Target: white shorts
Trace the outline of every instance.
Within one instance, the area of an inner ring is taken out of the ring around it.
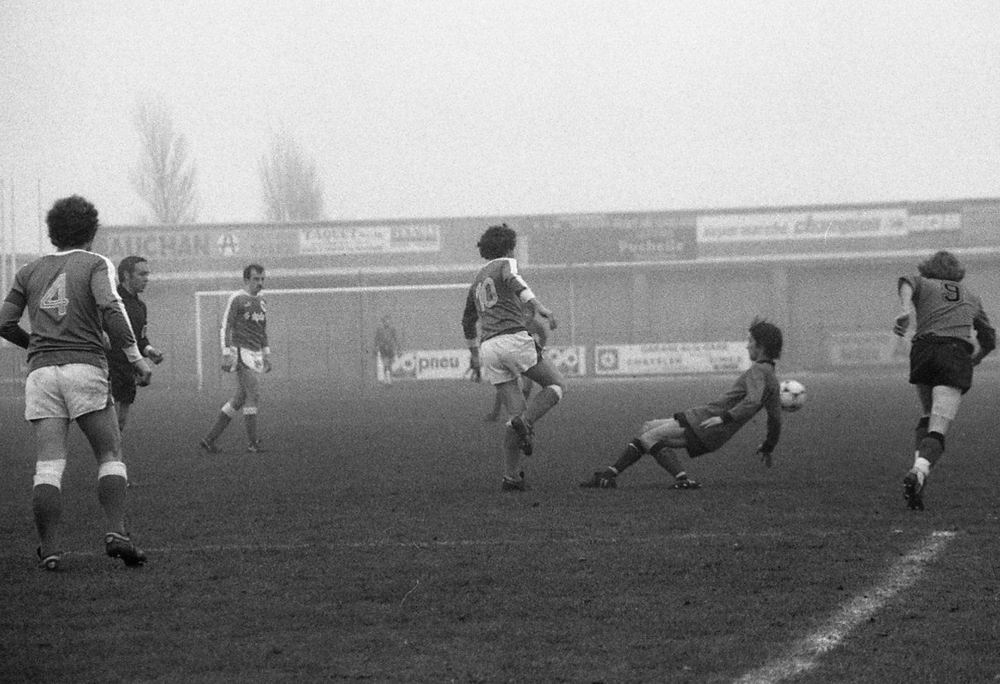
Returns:
[[[257,350],[251,350],[242,348],[239,350],[240,360],[244,366],[258,373],[264,373],[264,358],[263,351]]]
[[[538,363],[538,352],[533,338],[525,331],[500,335],[485,340],[480,346],[481,373],[484,380],[495,385],[513,380]]]
[[[88,413],[101,410],[112,404],[107,371],[91,364],[73,363],[57,366],[44,366],[29,373],[25,385],[25,419],[29,421],[46,418],[62,418],[73,420]]]

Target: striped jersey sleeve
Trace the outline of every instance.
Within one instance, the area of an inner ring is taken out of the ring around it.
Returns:
[[[257,351],[261,350],[268,346],[266,323],[266,304],[263,298],[241,290],[233,293],[229,298],[222,317],[223,322],[220,331],[220,340],[223,351],[232,347]]]

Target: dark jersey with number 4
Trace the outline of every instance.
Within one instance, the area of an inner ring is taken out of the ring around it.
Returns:
[[[27,347],[29,369],[73,363],[86,363],[106,369],[107,365],[102,330],[106,330],[115,349],[126,349],[130,357],[139,358],[135,337],[115,284],[115,268],[108,258],[92,252],[76,249],[44,256],[23,267],[18,272],[5,302],[15,305],[18,318],[27,308],[31,330]],[[0,321],[6,327],[18,321]]]

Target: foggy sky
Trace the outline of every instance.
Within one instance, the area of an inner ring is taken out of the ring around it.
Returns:
[[[1000,4],[991,0],[901,1],[552,1],[246,2],[137,2],[1,0],[0,13],[0,172],[8,221],[14,213],[21,243],[37,241],[38,212],[58,197],[79,192],[96,203],[104,224],[137,223],[149,214],[127,180],[140,155],[132,116],[138,96],[163,96],[198,165],[201,222],[260,221],[263,211],[257,164],[274,132],[287,131],[316,164],[324,187],[327,218],[346,219],[651,210],[1000,196]]]

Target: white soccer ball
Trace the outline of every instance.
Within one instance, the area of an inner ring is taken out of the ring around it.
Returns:
[[[780,383],[780,400],[782,409],[789,412],[795,412],[802,408],[807,399],[807,394],[806,389],[801,382],[794,380],[785,380]]]

